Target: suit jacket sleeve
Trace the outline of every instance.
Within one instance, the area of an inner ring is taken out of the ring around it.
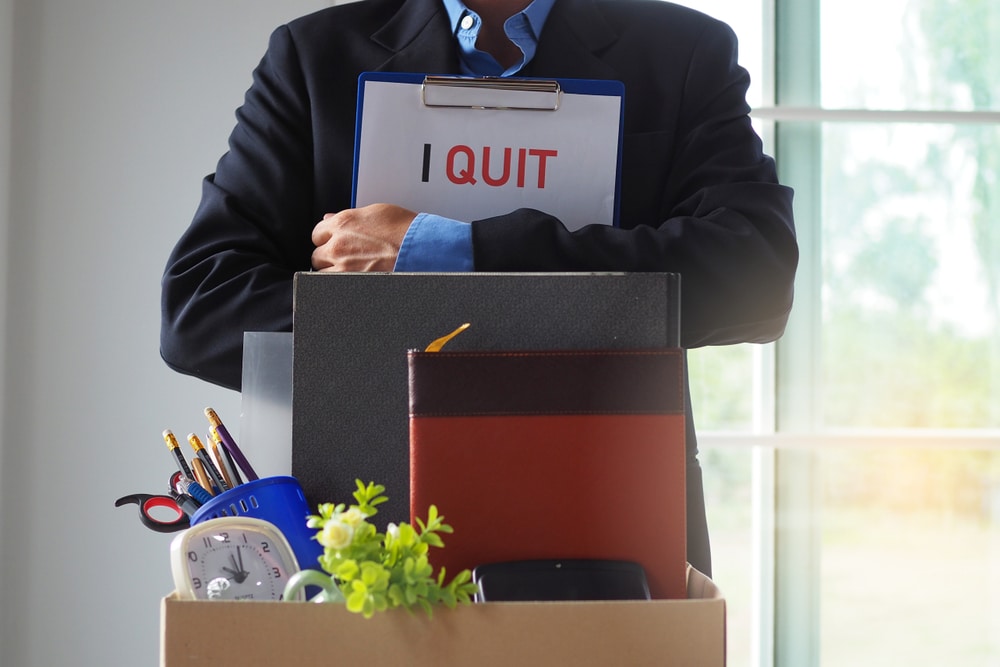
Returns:
[[[798,258],[792,214],[792,190],[777,183],[773,160],[762,153],[759,139],[750,126],[745,96],[750,79],[737,63],[735,34],[721,22],[702,23],[679,90],[656,90],[626,79],[626,108],[646,102],[655,111],[659,96],[680,96],[680,106],[664,104],[664,118],[642,118],[626,124],[621,228],[593,225],[571,233],[558,221],[538,211],[526,210],[472,224],[476,269],[486,271],[616,270],[680,272],[682,345],[688,347],[774,340],[782,334],[791,307],[793,281]],[[637,90],[642,90],[647,99],[636,101]],[[614,52],[604,58],[614,63]]]
[[[310,226],[322,216],[314,211],[313,179],[302,166],[311,164],[313,150],[310,118],[301,91],[305,83],[296,65],[293,43],[283,28],[273,34],[269,50],[254,73],[253,84],[237,114],[237,124],[229,140],[229,150],[221,159],[215,173],[204,179],[201,203],[192,223],[172,251],[162,279],[161,357],[171,368],[233,389],[241,386],[243,331],[290,331],[292,323],[292,283],[294,272],[310,269]]]

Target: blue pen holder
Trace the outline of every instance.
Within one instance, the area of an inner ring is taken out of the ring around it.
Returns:
[[[314,513],[310,511],[303,491],[296,478],[289,476],[273,476],[244,483],[214,497],[198,509],[191,518],[192,525],[223,516],[246,516],[264,520],[274,524],[284,535],[292,548],[301,569],[314,569],[318,567],[318,560],[323,552],[322,546],[314,537],[317,531],[306,526],[307,516]]]

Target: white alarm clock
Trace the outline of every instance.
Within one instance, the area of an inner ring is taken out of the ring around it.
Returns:
[[[171,568],[177,595],[181,599],[216,600],[281,600],[289,578],[299,570],[296,558],[286,538],[273,523],[250,517],[218,517],[192,526],[177,536],[171,544]]]

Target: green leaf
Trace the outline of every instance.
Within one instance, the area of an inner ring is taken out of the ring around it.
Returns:
[[[373,598],[371,596],[367,596],[364,601],[362,613],[365,618],[371,618],[376,610]]]
[[[347,596],[346,605],[348,610],[354,613],[361,613],[364,609],[367,598],[366,592],[356,591]]]
[[[429,618],[433,617],[433,611],[432,607],[428,601],[424,599],[420,599],[418,602]]]
[[[338,579],[344,582],[348,582],[353,580],[358,576],[360,569],[359,563],[352,559],[347,559],[338,564],[333,572]]]
[[[457,602],[455,594],[451,591],[446,589],[441,592],[441,599],[444,604],[448,607],[452,609],[456,607]]]

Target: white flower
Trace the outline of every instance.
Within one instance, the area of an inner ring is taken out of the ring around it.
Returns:
[[[335,518],[328,521],[316,538],[324,547],[336,550],[342,549],[350,545],[354,532],[354,527],[343,521]]]
[[[366,520],[367,516],[356,507],[352,507],[340,515],[340,520],[347,524],[353,528],[357,528],[360,524]]]
[[[386,527],[386,531],[387,537],[391,538],[392,541],[398,540],[400,530],[398,525],[394,523],[390,522]]]

